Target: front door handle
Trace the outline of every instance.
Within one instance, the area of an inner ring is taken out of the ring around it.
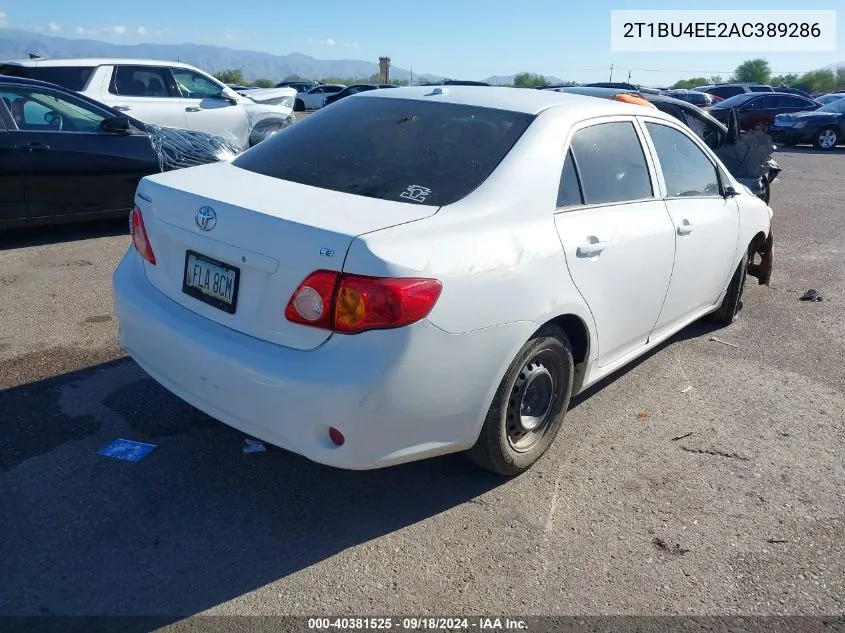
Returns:
[[[607,246],[607,242],[598,240],[592,236],[588,242],[578,247],[577,254],[581,256],[592,256],[601,253]]]
[[[202,108],[198,107],[190,106],[191,107],[186,107],[185,110],[187,112],[200,112]]]
[[[39,142],[32,142],[20,146],[20,149],[31,152],[44,151],[50,150],[50,146]]]
[[[114,109],[120,111],[129,111],[132,109],[131,106],[121,105],[116,105],[118,106],[113,106]]]
[[[685,219],[677,226],[677,231],[678,235],[688,235],[693,231],[694,225]]]

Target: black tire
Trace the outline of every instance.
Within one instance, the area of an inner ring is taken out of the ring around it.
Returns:
[[[833,127],[825,127],[817,132],[814,138],[813,145],[816,150],[829,151],[835,148],[836,144],[840,142],[839,131]]]
[[[570,341],[561,329],[552,325],[546,325],[535,333],[519,352],[506,373],[495,395],[476,443],[468,452],[469,457],[478,465],[500,475],[513,476],[524,472],[543,455],[561,428],[571,398],[574,372],[574,362]],[[532,407],[543,412],[541,416],[529,416]],[[530,429],[532,420],[538,420],[536,428]]]
[[[305,110],[304,102],[300,99],[295,99],[294,106],[294,111],[297,112],[301,112]]]
[[[725,296],[722,302],[717,310],[711,314],[711,319],[717,323],[726,326],[732,324],[739,310],[739,304],[744,288],[747,273],[748,261],[748,255],[747,250],[743,255],[742,259],[733,276]]]

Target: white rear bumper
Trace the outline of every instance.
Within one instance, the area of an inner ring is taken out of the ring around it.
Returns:
[[[449,335],[425,320],[407,328],[370,332],[354,336],[334,335],[317,350],[300,351],[265,342],[224,327],[196,314],[166,297],[148,282],[138,255],[130,249],[114,274],[114,292],[120,344],[149,375],[175,395],[213,417],[252,436],[324,464],[349,469],[372,469],[465,449],[474,443],[496,388],[511,358],[536,326],[530,323],[520,323],[459,335]],[[347,439],[342,447],[334,446],[327,433],[330,426],[339,429]]]

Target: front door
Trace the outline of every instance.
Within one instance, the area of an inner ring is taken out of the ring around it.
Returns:
[[[0,98],[0,227],[5,221],[19,220],[26,217],[27,213],[24,191],[24,183],[20,161],[20,152],[12,135],[7,130],[7,125],[11,125],[11,114],[6,104],[8,97]],[[1,92],[0,97],[4,96]]]
[[[583,126],[574,133],[564,167],[555,221],[572,280],[592,312],[597,327],[599,366],[611,364],[645,345],[659,315],[671,278],[675,244],[673,227],[664,204],[654,193],[656,187],[637,131],[631,119]]]
[[[210,79],[199,73],[186,68],[171,68],[171,72],[182,95],[188,129],[201,131],[220,136],[247,148],[251,128],[247,120],[246,111],[242,103],[233,104],[220,94],[224,87],[215,83]]]
[[[645,127],[658,160],[665,191],[664,203],[671,219],[675,235],[675,263],[665,302],[655,329],[655,336],[693,318],[707,308],[716,304],[734,272],[734,259],[738,249],[739,225],[738,205],[733,197],[725,197],[718,168],[689,133],[663,122],[647,121]]]
[[[147,135],[117,134],[102,131],[101,124],[108,114],[85,102],[47,88],[28,86],[3,86],[2,96],[12,100],[12,111],[16,129],[8,132],[9,144],[18,148],[28,218],[99,213],[131,209],[135,190],[141,177],[158,170]]]

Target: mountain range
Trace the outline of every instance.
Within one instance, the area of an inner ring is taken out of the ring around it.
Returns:
[[[0,60],[25,59],[31,54],[43,57],[65,58],[80,57],[142,58],[181,61],[211,73],[232,69],[240,69],[247,80],[263,78],[278,81],[293,74],[306,79],[316,79],[325,77],[365,79],[379,72],[378,63],[351,59],[321,60],[299,53],[276,55],[264,52],[231,49],[219,46],[192,44],[169,44],[145,43],[126,45],[109,43],[88,39],[75,39],[52,36],[21,30],[0,28]],[[391,65],[390,73],[391,79],[411,79],[411,71]],[[414,78],[423,81],[443,80],[443,76],[414,74]]]

